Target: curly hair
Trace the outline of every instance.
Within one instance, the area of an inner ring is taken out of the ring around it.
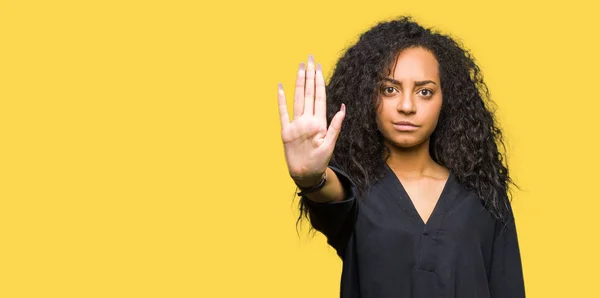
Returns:
[[[477,194],[493,217],[500,220],[506,220],[509,213],[509,184],[514,184],[509,175],[502,132],[494,118],[495,104],[491,101],[489,91],[483,79],[482,73],[471,54],[451,37],[421,26],[410,16],[402,16],[393,20],[379,23],[363,34],[355,44],[349,47],[338,61],[326,87],[327,101],[327,120],[329,124],[343,102],[348,109],[330,163],[345,171],[356,185],[359,197],[364,195],[370,183],[385,176],[384,164],[391,152],[383,143],[384,139],[376,124],[376,110],[380,103],[378,92],[382,79],[393,72],[392,68],[399,53],[406,48],[421,47],[431,52],[438,61],[443,100],[438,123],[430,138],[429,153],[435,162],[452,170],[460,183]],[[299,204],[300,213],[297,223],[304,217],[310,219],[305,197],[301,197]]]

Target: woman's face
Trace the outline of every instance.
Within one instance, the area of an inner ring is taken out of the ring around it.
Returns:
[[[399,54],[392,77],[386,78],[379,86],[379,91],[380,104],[377,110],[377,124],[387,143],[397,147],[410,148],[428,141],[437,124],[442,104],[442,96],[438,68],[438,63],[433,54],[422,47],[405,49]]]

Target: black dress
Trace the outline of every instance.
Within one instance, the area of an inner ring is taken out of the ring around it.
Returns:
[[[496,298],[500,297],[513,298],[525,297],[524,281],[514,216],[510,207],[511,220],[503,224],[492,217],[478,197],[457,182],[452,170],[437,203],[426,225],[422,220],[404,188],[393,171],[386,165],[387,173],[385,177],[371,185],[363,199],[358,199],[356,186],[343,171],[336,167],[329,166],[337,175],[347,194],[347,199],[338,202],[318,203],[302,197],[307,202],[309,214],[313,227],[324,234],[343,262],[340,298],[392,298],[417,297]]]

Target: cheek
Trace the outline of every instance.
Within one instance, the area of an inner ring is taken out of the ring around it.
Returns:
[[[436,121],[440,114],[441,110],[441,100],[438,101],[434,102],[433,102],[427,107],[427,111],[428,117]]]
[[[381,124],[386,122],[389,117],[387,116],[386,112],[388,108],[384,104],[384,102],[383,101],[377,110],[376,115],[376,121],[379,127]]]
[[[385,131],[390,129],[383,124],[383,123],[387,123],[386,122],[385,118],[386,119],[384,115],[378,115],[376,119],[376,121],[377,127],[379,131],[385,134]]]
[[[437,125],[440,113],[441,104],[434,104],[427,107],[427,111],[424,116],[424,122],[427,123],[428,129],[429,132],[433,131]]]

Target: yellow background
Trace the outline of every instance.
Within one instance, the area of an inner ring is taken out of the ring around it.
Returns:
[[[283,82],[291,114],[293,85],[298,64],[313,53],[328,77],[342,51],[376,22],[407,13],[426,26],[433,26],[458,38],[475,55],[498,107],[498,115],[508,140],[510,171],[523,190],[515,193],[515,205],[528,297],[599,297],[598,184],[598,110],[600,103],[598,93],[598,8],[589,1],[570,1],[552,5],[547,2],[503,1],[491,5],[478,1],[370,1],[353,4],[347,1],[238,2],[164,1],[0,1],[0,297],[338,297],[341,263],[321,234],[309,238],[306,227],[296,234],[297,200],[291,201],[295,188],[287,173],[281,142],[277,100],[277,82]]]

